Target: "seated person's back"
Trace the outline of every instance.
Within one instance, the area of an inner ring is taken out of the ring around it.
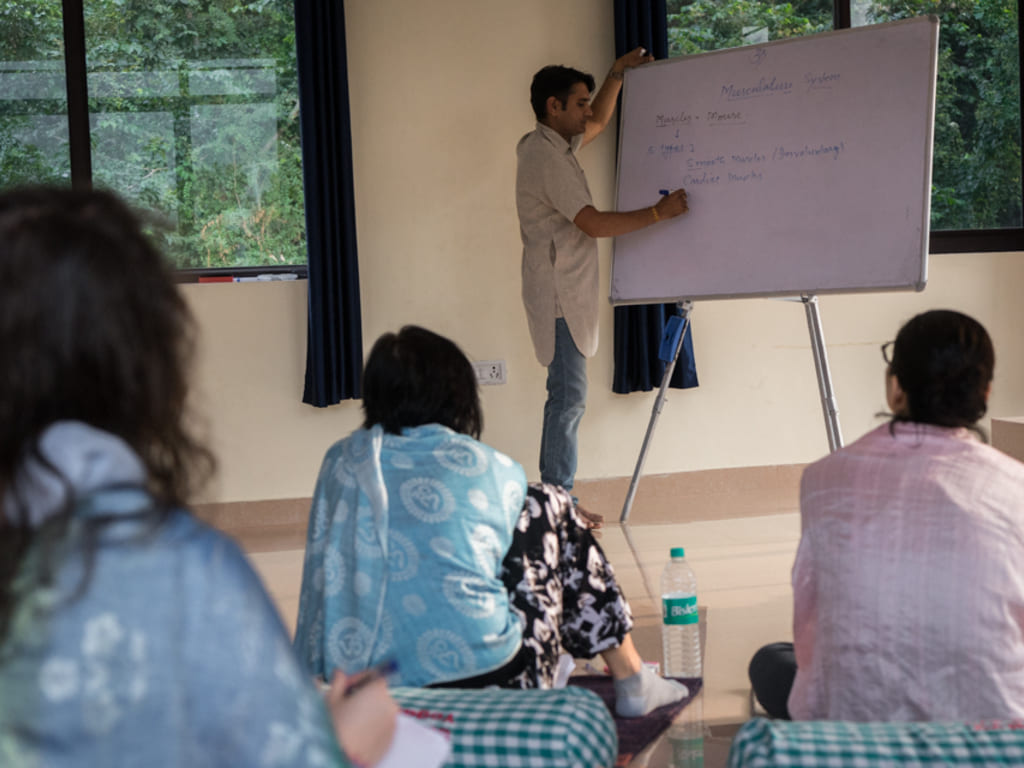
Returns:
[[[0,764],[7,766],[350,766],[338,742],[368,765],[378,761],[392,741],[397,708],[382,681],[369,682],[346,697],[345,679],[335,677],[325,701],[294,654],[286,630],[252,569],[234,542],[191,517],[185,505],[213,470],[213,457],[189,429],[187,375],[194,347],[195,323],[167,265],[134,212],[110,192],[38,187],[0,191],[0,530]]]
[[[589,529],[598,522],[577,510],[565,489],[527,482],[521,465],[481,441],[482,411],[473,366],[453,341],[415,325],[379,337],[368,357],[363,378],[365,423],[329,449],[318,477],[311,508],[295,644],[312,673],[328,677],[335,669],[349,670],[395,657],[400,684],[479,688],[554,688],[561,656],[603,656],[615,681],[617,713],[634,718],[687,695],[685,686],[658,677],[644,666],[630,635],[634,620],[611,567]]]
[[[892,435],[887,424],[806,470],[801,489],[803,536],[794,569],[794,633],[798,669],[788,708],[795,719],[902,720],[952,720],[968,718],[1024,717],[1024,465],[979,442],[966,430],[896,422]]]
[[[288,637],[259,580],[235,544],[180,509],[159,513],[142,487],[145,481],[141,465],[118,438],[79,422],[60,422],[43,435],[42,453],[70,482],[78,499],[71,532],[59,543],[65,553],[52,585],[21,592],[3,648],[6,657],[0,665],[0,752],[15,765],[146,765],[158,755],[161,765],[214,766],[251,764],[292,742],[290,757],[281,752],[279,765],[342,764],[323,703],[294,657]],[[112,477],[138,486],[103,490]],[[77,476],[61,458],[85,465]],[[39,498],[28,498],[36,513],[40,512]],[[29,557],[37,558],[42,548],[36,546]]]
[[[792,574],[794,598],[794,642],[763,647],[751,661],[750,674],[755,694],[770,715],[801,720],[973,720],[1024,717],[1024,571],[1019,554],[1024,548],[1024,465],[985,444],[976,423],[985,414],[996,359],[987,331],[973,319],[955,311],[938,310],[916,315],[901,328],[895,341],[884,345],[886,397],[893,419],[805,469],[801,485],[802,535]]]
[[[310,522],[306,579],[295,642],[311,671],[328,677],[334,669],[359,669],[393,656],[400,660],[398,675],[402,685],[416,686],[468,677],[509,662],[519,650],[522,630],[499,574],[525,494],[526,482],[521,467],[488,446],[439,424],[424,424],[391,435],[378,426],[356,431],[330,448],[321,467]]]

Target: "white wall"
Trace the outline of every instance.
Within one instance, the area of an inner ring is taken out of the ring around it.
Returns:
[[[509,383],[483,389],[486,440],[513,455],[535,478],[545,371],[535,361],[519,296],[520,243],[514,205],[515,143],[534,124],[527,91],[532,74],[546,63],[563,63],[594,72],[599,81],[611,63],[613,36],[610,4],[585,0],[519,0],[513,3],[455,0],[414,3],[391,0],[349,0],[346,11],[365,351],[380,333],[414,322],[454,338],[472,359],[505,359]],[[305,354],[305,282],[294,283],[184,286],[203,330],[195,398],[221,462],[221,472],[204,501],[234,501],[309,496],[324,449],[361,423],[358,401],[318,410],[301,404]],[[692,314],[700,389],[671,393],[658,425],[645,470],[652,474],[725,467],[802,463],[824,454],[827,444],[804,311],[800,303],[759,299],[699,303]],[[883,404],[880,347],[915,311],[942,306],[968,311],[987,326],[997,346],[997,375],[990,412],[995,415],[1024,415],[1023,358],[1019,335],[1024,326],[1024,304],[1017,298],[1024,273],[1022,254],[933,255],[927,289],[919,294],[822,296],[819,304],[844,436],[848,442],[871,427]],[[599,354],[589,362],[590,396],[580,435],[580,479],[631,475],[650,414],[655,394],[612,394],[612,309],[603,311]],[[597,207],[611,207],[614,197],[614,129],[580,153]],[[610,242],[601,242],[602,291],[607,291]]]

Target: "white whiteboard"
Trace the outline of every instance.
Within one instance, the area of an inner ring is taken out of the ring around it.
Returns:
[[[662,61],[626,71],[623,95],[617,185],[617,211],[653,206],[663,189],[686,188],[690,213],[615,239],[610,298],[616,304],[837,292],[923,289],[926,280],[938,19],[930,16]]]

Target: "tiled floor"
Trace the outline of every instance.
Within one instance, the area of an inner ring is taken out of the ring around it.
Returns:
[[[705,685],[701,700],[686,709],[681,717],[702,712],[704,725],[704,767],[717,768],[724,765],[732,733],[749,716],[750,704],[746,667],[753,652],[766,642],[790,638],[792,613],[789,574],[799,536],[799,523],[795,500],[789,512],[725,519],[672,523],[644,523],[635,509],[627,525],[606,524],[601,542],[633,607],[636,624],[633,636],[642,655],[650,660],[660,659],[660,613],[656,599],[660,573],[671,546],[684,546],[699,583],[699,601],[705,621]],[[263,538],[260,546],[250,547],[250,554],[290,629],[295,625],[303,553],[293,534],[281,537],[287,547],[276,551],[251,551],[271,549]],[[632,766],[683,768],[683,761],[672,754],[672,741],[667,733],[633,761]],[[778,508],[778,497],[771,500],[773,510]],[[699,516],[692,508],[687,513]]]

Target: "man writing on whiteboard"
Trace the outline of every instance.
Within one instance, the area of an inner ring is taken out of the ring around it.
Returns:
[[[531,103],[537,119],[536,128],[521,139],[517,147],[516,201],[523,244],[522,295],[537,359],[548,371],[540,455],[541,480],[572,490],[577,462],[577,430],[585,408],[587,387],[586,358],[595,355],[598,343],[598,252],[596,238],[623,235],[682,214],[688,210],[685,190],[679,189],[661,197],[652,207],[627,212],[601,211],[594,207],[584,173],[574,153],[597,137],[609,123],[626,69],[654,60],[640,47],[616,60],[592,102],[593,76],[564,66],[547,66],[535,74],[531,86]]]

